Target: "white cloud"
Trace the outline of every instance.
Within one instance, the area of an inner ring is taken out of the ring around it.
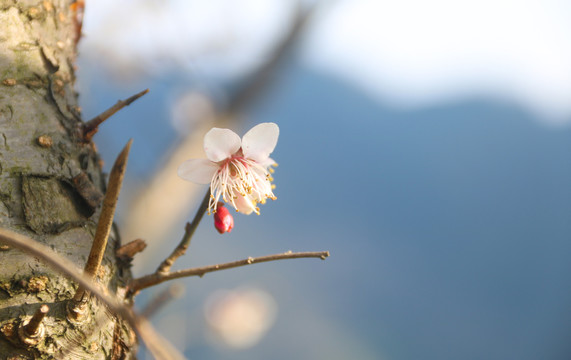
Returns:
[[[550,0],[508,1],[481,0],[477,1],[434,0],[429,2],[420,0],[381,1],[369,0],[340,1],[323,13],[306,48],[307,59],[315,66],[340,74],[385,100],[401,106],[416,106],[475,94],[497,96],[517,101],[553,121],[571,118],[571,6],[561,1]]]
[[[100,0],[89,4],[86,9],[83,31],[86,35],[80,44],[82,56],[95,59],[120,75],[125,75],[125,71],[160,73],[167,71],[188,71],[191,76],[232,76],[243,72],[260,61],[260,55],[269,44],[273,43],[287,23],[291,10],[291,0],[272,1],[258,0],[167,0],[125,0],[120,3],[110,0]]]
[[[381,1],[377,0],[339,0],[326,3],[319,15],[304,49],[305,59],[313,66],[343,77],[383,100],[397,106],[420,106],[472,96],[489,96],[517,102],[555,123],[571,119],[571,3],[561,0],[435,0],[431,1],[417,0]],[[237,76],[262,60],[264,52],[283,32],[291,15],[293,0],[169,0],[126,0],[119,5],[112,0],[100,0],[87,7],[81,53],[117,69],[119,75],[140,71],[159,73],[165,70],[187,71],[193,78]]]

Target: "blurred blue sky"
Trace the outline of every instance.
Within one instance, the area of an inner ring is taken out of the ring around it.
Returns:
[[[280,164],[275,174],[278,200],[263,206],[261,216],[235,215],[235,231],[222,237],[215,233],[208,217],[199,229],[189,254],[179,266],[194,266],[289,250],[330,250],[332,255],[327,261],[300,260],[263,264],[184,281],[188,294],[163,311],[155,322],[161,330],[171,321],[178,323],[173,341],[192,359],[384,359],[388,360],[501,359],[568,359],[571,353],[568,337],[571,326],[571,288],[568,281],[571,226],[571,129],[567,124],[571,117],[559,114],[559,126],[553,126],[521,101],[478,91],[473,94],[403,107],[327,70],[321,71],[294,56],[276,75],[275,83],[248,113],[247,127],[270,120],[280,125],[280,140],[272,157]],[[85,118],[93,116],[118,100],[149,86],[151,93],[110,120],[94,138],[105,160],[109,164],[129,138],[135,138],[127,177],[147,179],[178,136],[170,123],[172,98],[184,88],[192,88],[197,82],[176,73],[147,76],[117,87],[108,72],[94,65],[94,60],[82,59],[80,92]],[[278,303],[278,320],[258,345],[246,350],[233,351],[210,345],[203,331],[202,305],[210,293],[218,289],[253,285],[270,293]],[[178,234],[163,245],[176,243]],[[140,304],[150,297],[143,293]]]

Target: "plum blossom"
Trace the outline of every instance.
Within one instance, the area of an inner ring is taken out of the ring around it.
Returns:
[[[220,198],[233,206],[236,210],[245,214],[255,213],[259,215],[258,203],[264,204],[267,198],[276,199],[273,190],[272,166],[278,166],[269,156],[276,146],[279,134],[279,127],[274,123],[261,123],[249,130],[241,139],[238,135],[229,129],[213,128],[204,136],[204,150],[208,159],[191,159],[184,162],[178,167],[178,175],[185,180],[201,184],[210,184],[211,193],[208,212],[215,213]]]

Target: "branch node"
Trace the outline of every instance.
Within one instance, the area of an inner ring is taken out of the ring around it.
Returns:
[[[78,300],[72,299],[67,303],[66,311],[67,309],[67,315],[66,317],[69,322],[75,325],[78,325],[86,322],[89,318],[88,306],[87,299],[82,299]],[[86,295],[86,291],[82,289],[84,297]],[[78,294],[80,289],[75,293]]]
[[[120,259],[124,261],[131,261],[137,253],[144,251],[147,246],[146,242],[142,239],[137,239],[123,245],[116,250],[116,256]]]
[[[44,338],[45,334],[45,327],[43,323],[43,319],[44,319],[49,310],[48,305],[44,304],[37,310],[29,321],[23,321],[20,325],[18,329],[18,335],[20,339],[25,345],[32,346],[37,344]]]

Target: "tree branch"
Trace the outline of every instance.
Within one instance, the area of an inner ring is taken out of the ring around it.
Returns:
[[[289,259],[302,258],[320,258],[324,260],[330,255],[328,251],[312,252],[302,252],[294,253],[290,251],[283,253],[270,255],[254,258],[250,257],[246,259],[220,264],[188,269],[167,273],[155,273],[132,280],[129,286],[131,292],[136,292],[149,287],[154,286],[167,281],[179,278],[195,276],[201,277],[207,273],[264,262]]]
[[[123,318],[137,333],[145,343],[150,351],[157,359],[168,360],[180,360],[185,359],[183,355],[158,333],[154,329],[147,321],[136,314],[133,310],[118,302],[117,298],[104,294],[91,279],[85,276],[73,263],[54,252],[52,249],[29,238],[20,234],[4,229],[0,228],[0,240],[1,242],[39,259],[44,263],[68,277],[76,282],[95,296],[108,307],[110,311]]]
[[[272,77],[283,63],[287,55],[299,41],[306,29],[311,17],[315,11],[316,5],[305,7],[298,2],[295,16],[286,34],[274,47],[270,52],[267,60],[263,63],[250,74],[247,79],[231,96],[226,109],[222,109],[227,113],[232,114],[240,113],[262,95],[272,81]]]
[[[155,273],[169,273],[170,269],[176,260],[181,256],[185,254],[190,244],[191,239],[196,229],[208,207],[209,201],[211,195],[210,188],[209,188],[202,201],[196,213],[192,223],[187,223],[185,227],[185,232],[181,241],[171,254],[171,255],[164,260],[157,269]]]
[[[81,131],[82,131],[83,141],[89,142],[93,136],[97,133],[99,125],[120,110],[125,107],[129,105],[141,97],[149,92],[149,89],[146,89],[132,96],[125,100],[120,100],[113,106],[97,116],[83,124]]]

